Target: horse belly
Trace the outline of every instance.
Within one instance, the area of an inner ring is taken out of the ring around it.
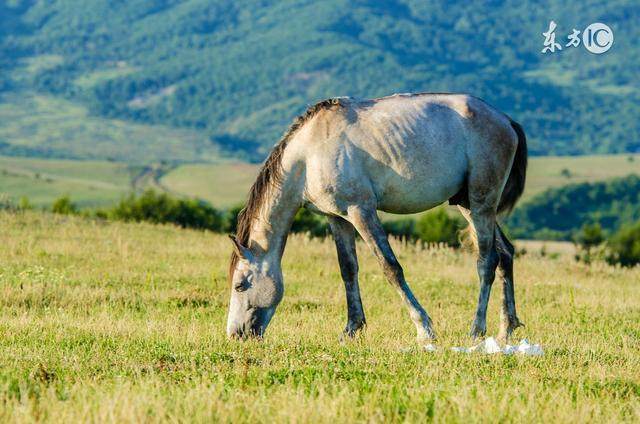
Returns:
[[[401,166],[399,171],[390,168],[376,186],[379,210],[391,213],[404,214],[417,213],[430,209],[443,203],[456,194],[464,186],[467,166],[464,157],[453,150],[450,155],[444,156],[439,160],[431,156],[417,155]]]

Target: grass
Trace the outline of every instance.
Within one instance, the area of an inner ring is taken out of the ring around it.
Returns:
[[[597,155],[566,157],[559,157],[555,156],[530,158],[524,199],[528,198],[545,190],[569,184],[600,181],[616,177],[625,176],[631,174],[640,174],[640,154],[622,154],[618,155]],[[563,170],[567,170],[569,174],[563,175]]]
[[[87,89],[109,80],[116,79],[136,72],[137,68],[123,64],[120,66],[116,66],[116,67],[98,70],[87,74],[83,74],[75,80],[75,84],[82,89]]]
[[[552,259],[530,254],[516,260],[516,291],[520,318],[528,325],[516,334],[542,344],[547,353],[541,357],[467,356],[444,350],[432,355],[415,347],[413,327],[395,292],[389,287],[366,247],[359,245],[363,299],[369,322],[367,332],[356,341],[341,344],[337,339],[345,320],[344,297],[332,241],[310,241],[301,236],[290,237],[284,260],[286,295],[263,342],[233,343],[223,336],[229,285],[225,277],[230,246],[226,236],[144,224],[104,223],[38,213],[0,214],[0,314],[0,402],[0,421],[212,422],[258,421],[329,422],[382,421],[637,422],[640,418],[640,335],[637,324],[640,319],[640,269],[619,269],[600,264],[589,266],[573,262],[567,255]],[[445,249],[424,250],[393,243],[415,292],[433,316],[441,347],[465,344],[477,293],[474,257]],[[497,283],[489,312],[489,333],[496,333],[500,287]]]
[[[607,82],[605,78],[598,78],[591,75],[587,78],[584,73],[574,68],[575,63],[552,62],[535,69],[523,72],[524,77],[533,81],[552,84],[561,87],[573,87],[574,89],[587,90],[593,93],[603,95],[607,95],[628,96],[637,93],[637,88],[631,85],[625,84],[618,84]]]
[[[17,199],[26,196],[35,207],[48,206],[57,198],[64,195],[70,195],[72,200],[80,206],[102,206],[112,204],[124,196],[132,189],[131,183],[136,171],[125,164],[101,161],[54,160],[7,157],[0,156],[0,184],[2,193],[12,198]]]
[[[242,203],[246,198],[249,189],[256,177],[259,169],[259,165],[240,163],[223,163],[219,164],[204,164],[182,165],[167,174],[160,180],[163,185],[174,192],[207,200],[212,204],[221,207],[230,207]]]

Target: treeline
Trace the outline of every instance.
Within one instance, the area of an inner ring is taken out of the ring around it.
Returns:
[[[171,224],[186,228],[200,229],[223,233],[236,233],[237,216],[243,206],[239,206],[226,210],[217,209],[203,200],[177,198],[165,193],[159,193],[150,189],[139,195],[131,194],[112,207],[99,209],[80,210],[67,195],[59,198],[50,206],[53,213],[71,215],[77,214],[104,219],[132,222],[149,222],[159,224]],[[425,214],[416,220],[409,218],[385,221],[383,225],[389,234],[410,242],[439,243],[454,247],[460,246],[458,232],[466,226],[462,217],[450,217],[445,210],[440,208]],[[324,237],[331,234],[325,218],[302,207],[296,214],[290,231],[294,233],[306,233],[313,237]],[[31,208],[27,200],[23,199],[16,208],[27,209]]]
[[[507,222],[511,234],[518,238],[571,241],[579,237],[584,225],[598,225],[601,229],[604,237],[609,237],[619,230],[625,224],[640,221],[640,177],[635,174],[622,178],[618,178],[600,182],[575,184],[548,190],[519,206],[509,218]]]

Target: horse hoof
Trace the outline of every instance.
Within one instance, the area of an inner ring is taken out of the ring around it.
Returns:
[[[474,323],[470,332],[470,337],[474,339],[474,340],[485,336],[486,334],[486,326],[480,326]]]
[[[343,341],[357,337],[360,334],[364,332],[365,326],[366,325],[363,321],[362,323],[354,324],[349,323],[345,328],[340,338],[342,342]]]

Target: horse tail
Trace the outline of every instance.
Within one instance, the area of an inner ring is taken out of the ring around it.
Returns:
[[[518,142],[512,165],[509,176],[505,185],[498,207],[498,213],[504,212],[509,213],[514,207],[516,203],[524,191],[528,158],[526,137],[523,129],[520,124],[510,119],[510,123],[518,138]]]

